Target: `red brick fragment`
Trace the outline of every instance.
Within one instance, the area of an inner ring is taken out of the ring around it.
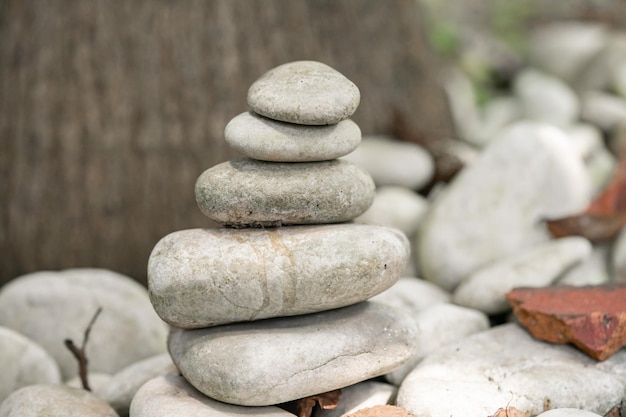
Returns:
[[[590,356],[598,360],[605,360],[626,344],[626,283],[614,283],[594,286],[576,287],[569,286],[537,288],[516,288],[506,294],[507,299],[513,308],[514,313],[520,322],[535,338],[554,343],[571,343]]]

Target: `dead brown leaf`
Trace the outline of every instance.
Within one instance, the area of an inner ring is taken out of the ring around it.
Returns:
[[[328,392],[303,398],[287,404],[286,409],[290,411],[293,410],[298,417],[310,417],[315,406],[317,403],[323,409],[335,409],[340,399],[341,390],[334,390]]]

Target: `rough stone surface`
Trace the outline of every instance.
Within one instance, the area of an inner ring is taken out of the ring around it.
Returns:
[[[580,105],[576,93],[564,82],[557,78],[533,69],[526,69],[514,79],[514,90],[520,101],[524,116],[531,120],[549,123],[561,127],[571,126],[577,119],[580,112]]]
[[[604,360],[626,345],[626,284],[611,283],[599,286],[575,287],[527,288],[518,288],[507,293],[506,297],[513,307],[513,311],[521,324],[525,326],[534,337],[554,343],[572,343],[595,359]]]
[[[58,365],[50,355],[38,344],[17,332],[5,327],[0,327],[0,367],[2,371],[0,375],[0,404],[11,393],[20,387],[41,383],[61,383],[61,377]]]
[[[399,230],[372,225],[342,224],[321,226],[298,226],[269,229],[195,229],[175,232],[162,239],[154,248],[148,263],[148,289],[154,308],[165,321],[177,327],[186,328],[206,327],[231,322],[310,313],[344,306],[360,302],[385,290],[396,282],[405,266],[409,253],[409,242]]]
[[[249,106],[254,112],[269,118],[286,122],[308,125],[323,125],[334,124],[351,116],[355,111],[360,101],[360,93],[357,87],[343,75],[327,65],[313,61],[297,61],[281,65],[269,71],[251,85],[248,92],[247,101]]]
[[[169,349],[174,362],[188,381],[198,390],[215,399],[228,403],[253,406],[277,404],[344,387],[387,373],[409,358],[413,352],[417,330],[412,320],[402,312],[377,303],[365,302],[356,305],[309,315],[265,320],[251,323],[241,323],[194,330],[172,329],[169,340]]]
[[[225,129],[225,139],[229,146],[248,157],[260,160],[279,162],[306,162],[330,160],[346,155],[356,149],[361,141],[361,132],[357,124],[349,119],[343,120],[337,124],[324,126],[311,126],[299,125],[277,121],[258,115],[252,112],[246,112],[235,117],[228,123]]]
[[[450,343],[456,342],[468,336],[489,329],[489,319],[485,314],[479,311],[446,303],[438,303],[412,316],[420,333],[416,341],[417,349],[410,359],[393,371],[385,376],[388,381],[399,386],[409,372],[411,372],[420,361],[429,354]]]
[[[178,371],[174,365],[168,353],[164,353],[138,362],[123,369],[114,375],[105,383],[93,390],[96,395],[104,400],[113,407],[120,417],[128,416],[131,402],[139,388],[148,381],[156,377],[171,374],[176,374]]]
[[[196,199],[201,211],[207,216],[217,222],[238,227],[251,226],[275,226],[295,224],[308,224],[337,223],[352,220],[367,210],[373,201],[375,192],[374,182],[367,172],[357,166],[346,161],[339,160],[305,163],[272,163],[243,158],[219,164],[205,171],[198,179],[195,187]]]
[[[605,362],[597,362],[570,346],[548,344],[534,339],[518,324],[506,324],[474,335],[441,348],[429,355],[406,377],[398,392],[397,404],[418,416],[484,417],[491,415],[500,408],[513,407],[530,415],[536,415],[548,409],[570,407],[583,409],[602,415],[621,400],[626,386],[626,350],[619,352]]]
[[[239,417],[245,415],[267,417],[294,417],[291,413],[276,407],[242,407],[219,402],[207,397],[188,384],[183,377],[176,375],[168,375],[154,378],[142,386],[132,400],[130,411],[130,417],[171,417],[175,416],[212,417]]]
[[[414,190],[418,190],[425,186],[430,181],[434,174],[434,161],[431,155],[422,147],[414,143],[401,141],[385,136],[365,136],[356,150],[342,158],[358,165],[369,172],[377,186],[402,186]]]
[[[99,306],[103,309],[92,328],[86,350],[91,372],[100,372],[112,374],[134,362],[164,352],[166,348],[167,327],[154,312],[145,288],[130,278],[111,271],[99,269],[71,269],[58,272],[43,271],[18,277],[0,290],[0,325],[11,328],[29,337],[49,352],[59,365],[64,380],[77,375],[77,361],[62,341],[69,338],[79,345],[83,339],[85,329]]]
[[[377,188],[373,203],[368,210],[354,220],[356,223],[377,224],[385,226],[397,228],[403,232],[410,238],[416,233],[428,207],[428,203],[426,199],[412,190],[405,187],[397,186],[384,186]]]
[[[435,199],[424,219],[417,242],[418,262],[423,276],[450,291],[470,273],[492,262],[547,240],[548,236],[542,220],[577,214],[585,209],[590,199],[589,179],[579,154],[575,151],[562,131],[549,125],[530,122],[521,122],[513,125],[492,142],[471,165],[467,166]]]
[[[34,417],[53,416],[76,417],[118,417],[117,413],[104,401],[87,391],[60,385],[37,384],[24,387],[14,392],[0,404],[0,417]]]
[[[471,274],[456,288],[452,299],[455,304],[477,309],[488,314],[502,313],[511,309],[505,297],[506,293],[516,287],[524,286],[531,287],[544,287],[550,285],[567,269],[590,257],[593,248],[587,239],[580,237],[570,237],[550,241],[502,259],[484,267]]]
[[[372,381],[364,381],[341,389],[341,394],[340,399],[337,405],[334,409],[320,409],[315,411],[315,417],[338,417],[353,413],[365,408],[388,404],[395,395],[397,389],[392,385],[380,382]]]
[[[436,304],[441,303],[449,302],[451,298],[450,294],[436,285],[428,281],[413,277],[401,277],[395,284],[385,291],[380,294],[373,297],[369,300],[382,303],[393,307],[406,309],[413,315],[414,315]]]

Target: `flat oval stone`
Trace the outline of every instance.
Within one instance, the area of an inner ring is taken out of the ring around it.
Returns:
[[[417,329],[412,319],[402,312],[378,303],[363,302],[356,305],[309,315],[271,319],[249,323],[241,323],[194,330],[172,329],[169,338],[169,350],[173,360],[187,381],[200,391],[217,400],[238,405],[255,406],[277,404],[344,387],[387,373],[409,358],[413,354]]]
[[[87,351],[90,371],[111,374],[137,361],[166,351],[167,326],[158,317],[151,306],[147,291],[142,285],[128,277],[108,270],[80,268],[56,272],[45,271],[28,274],[13,280],[0,289],[0,324],[22,333],[46,349],[59,365],[64,381],[78,374],[77,361],[62,341],[69,338],[79,345],[83,339],[85,329],[99,307],[103,308],[91,331]]]
[[[409,254],[409,241],[400,231],[380,226],[348,224],[319,226],[299,226],[271,229],[194,229],[175,232],[163,238],[154,248],[148,263],[148,287],[153,306],[162,319],[176,327],[187,328],[207,327],[231,322],[257,320],[265,318],[303,314],[341,307],[359,302],[383,291],[395,283],[402,272]]]
[[[171,417],[175,416],[212,417],[241,417],[246,415],[264,417],[293,417],[293,414],[279,408],[271,406],[265,407],[243,407],[219,402],[212,399],[199,392],[194,388],[182,377],[178,375],[167,375],[152,379],[142,386],[133,399],[129,413],[133,417]]]
[[[456,289],[453,296],[453,303],[460,305],[477,309],[488,314],[495,314],[509,312],[511,308],[505,297],[506,293],[516,287],[544,287],[551,284],[568,269],[590,256],[592,251],[592,245],[587,239],[580,237],[568,237],[549,241],[505,258],[481,268],[468,276]]]
[[[366,170],[372,177],[377,186],[402,186],[414,190],[418,190],[427,185],[434,175],[435,167],[433,157],[422,147],[415,143],[396,140],[390,137],[380,135],[364,137],[359,147],[353,152],[341,159],[352,162]]]
[[[227,125],[224,132],[225,140],[230,147],[248,157],[264,161],[283,162],[307,162],[331,160],[345,155],[356,149],[361,141],[361,132],[357,124],[348,118],[336,124],[324,126],[318,126],[300,125],[273,120],[256,114],[252,112],[245,112],[232,119]]]
[[[367,210],[374,200],[375,188],[373,181],[367,172],[353,164],[345,161],[337,160],[309,163],[275,163],[243,158],[219,164],[205,171],[198,179],[195,186],[196,199],[201,211],[208,217],[222,224],[238,227],[255,226],[263,227],[296,224],[310,224],[337,223],[352,220]]]
[[[340,73],[327,65],[314,61],[297,61],[281,65],[269,71],[251,85],[247,97],[247,103],[253,111],[269,118],[292,123],[310,125],[321,125],[334,124],[349,117],[354,113],[360,102],[360,93],[356,85]]]
[[[61,374],[57,364],[47,351],[30,339],[17,332],[5,327],[0,327],[0,367],[2,371],[0,375],[0,403],[12,392],[24,386],[41,383],[47,383],[56,384],[61,383]]]

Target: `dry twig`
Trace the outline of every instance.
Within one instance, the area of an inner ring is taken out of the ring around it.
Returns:
[[[65,339],[63,344],[68,348],[78,361],[79,369],[79,374],[83,388],[88,391],[91,391],[88,382],[87,370],[88,366],[88,361],[85,350],[92,327],[103,308],[99,307],[92,318],[85,330],[81,347],[77,347],[71,339]]]

